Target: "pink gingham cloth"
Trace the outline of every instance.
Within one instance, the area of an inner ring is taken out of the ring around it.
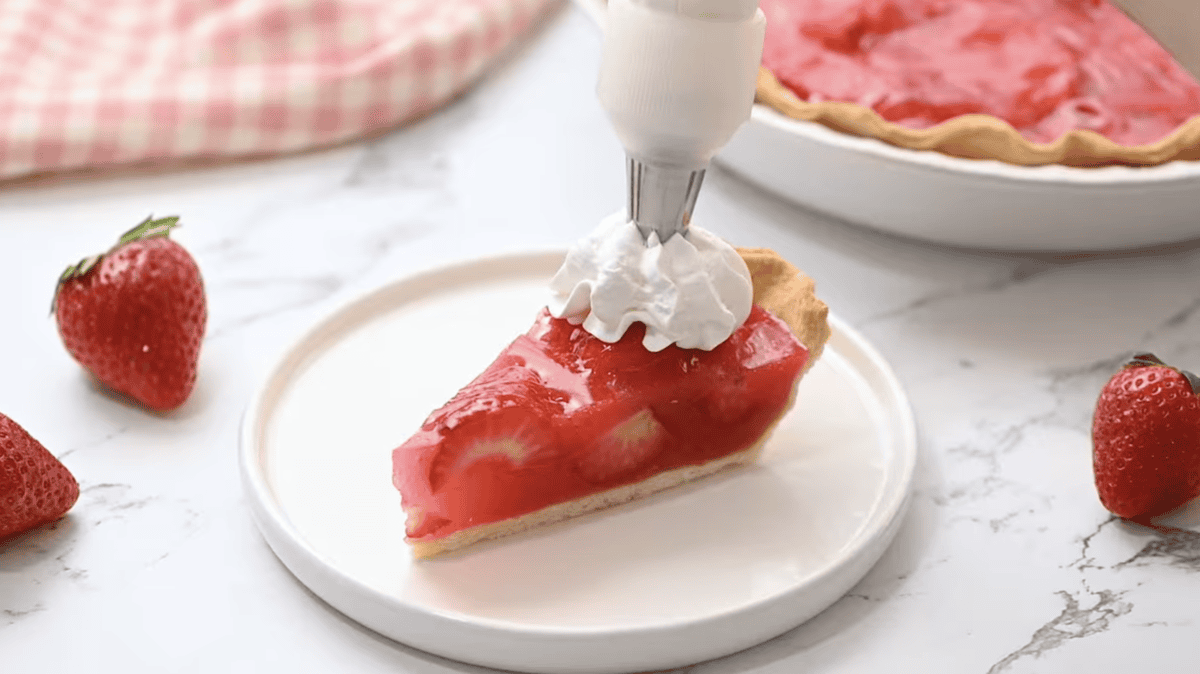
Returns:
[[[557,0],[0,0],[0,179],[31,173],[164,160],[270,155],[333,144],[387,129],[448,101],[478,78],[492,60]]]

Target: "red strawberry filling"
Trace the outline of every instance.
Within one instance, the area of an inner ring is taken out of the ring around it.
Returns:
[[[686,350],[671,346],[655,354],[642,347],[643,327],[635,324],[618,343],[606,344],[581,328],[542,312],[530,330],[510,344],[491,365],[444,406],[431,414],[417,433],[393,452],[394,480],[409,516],[407,533],[411,541],[435,540],[464,529],[516,517],[553,505],[641,481],[666,470],[705,463],[748,448],[756,442],[787,407],[794,384],[808,358],[808,351],[792,334],[787,325],[757,306],[748,319],[727,341],[710,351]]]
[[[764,0],[761,5],[768,19],[763,64],[804,101],[849,101],[873,109],[886,120],[914,129],[925,129],[960,115],[983,112],[1005,120],[1031,141],[1049,143],[1075,128],[1095,131],[1122,145],[1144,145],[1162,139],[1200,111],[1200,84],[1159,44],[1117,8],[1101,0]]]

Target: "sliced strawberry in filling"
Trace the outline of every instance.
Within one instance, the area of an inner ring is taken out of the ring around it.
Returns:
[[[574,456],[575,467],[581,477],[589,482],[602,483],[629,473],[640,467],[649,465],[664,450],[672,437],[650,409],[642,409],[597,438],[594,442],[583,445]]]
[[[652,354],[641,345],[645,328],[635,324],[617,344],[604,343],[579,327],[542,312],[531,329],[508,346],[491,365],[444,406],[431,414],[417,433],[393,453],[394,481],[408,516],[407,535],[411,542],[433,541],[473,527],[498,522],[644,480],[671,469],[700,465],[749,448],[761,439],[789,405],[793,387],[809,355],[784,322],[755,306],[749,319],[728,340],[709,352],[671,347]]]

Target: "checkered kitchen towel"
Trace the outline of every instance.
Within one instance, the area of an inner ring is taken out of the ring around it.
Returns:
[[[440,105],[468,86],[538,15],[559,0],[0,0],[0,179],[31,173],[155,160],[266,155],[331,144],[387,128]]]

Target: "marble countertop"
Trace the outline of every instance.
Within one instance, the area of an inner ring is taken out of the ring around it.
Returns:
[[[60,524],[0,545],[0,670],[25,672],[484,672],[395,644],[346,619],[306,590],[275,558],[250,519],[236,465],[240,415],[275,355],[312,322],[359,294],[423,266],[489,254],[565,246],[623,203],[623,154],[593,95],[601,36],[579,9],[565,6],[466,96],[436,114],[380,138],[301,156],[212,167],[130,171],[19,182],[0,186],[0,410],[26,427],[69,466],[82,485],[80,501]],[[1200,505],[1183,511],[1160,532],[1113,520],[1098,502],[1092,482],[1089,432],[1092,407],[1102,383],[1134,350],[1149,350],[1180,366],[1200,367],[1200,245],[1190,243],[1147,252],[1078,256],[996,254],[941,248],[854,228],[783,202],[717,167],[707,177],[696,218],[735,243],[776,248],[818,280],[818,291],[838,315],[861,331],[888,358],[911,396],[922,440],[911,508],[894,543],[869,575],[844,598],[803,626],[746,652],[679,670],[689,674],[917,672],[1004,674],[1142,671],[1191,672],[1200,670]],[[150,415],[96,390],[62,348],[47,310],[55,278],[67,262],[108,246],[116,234],[150,213],[183,215],[176,238],[192,251],[204,273],[211,310],[198,387],[185,407],[168,415]]]

